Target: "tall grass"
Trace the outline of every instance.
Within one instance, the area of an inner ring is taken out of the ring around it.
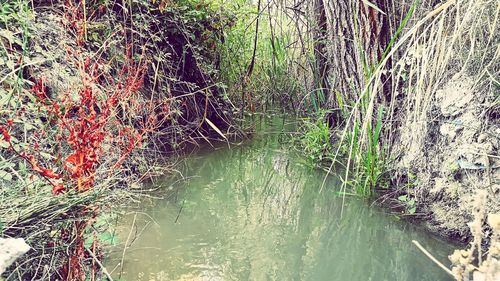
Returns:
[[[491,36],[498,27],[498,7],[491,1],[448,1],[437,7],[424,12],[428,7],[417,6],[419,1],[415,1],[385,51],[381,62],[367,72],[364,89],[359,93],[359,99],[354,102],[350,111],[340,139],[340,143],[348,143],[347,164],[355,166],[352,176],[356,179],[353,187],[357,193],[366,196],[372,195],[374,188],[385,185],[381,177],[388,161],[400,154],[403,149],[407,153],[417,153],[424,149],[424,137],[427,131],[427,121],[436,90],[453,75],[471,75],[475,79],[478,89],[482,85],[491,88],[499,72],[491,67],[498,65],[499,51]],[[386,72],[391,73],[393,78],[391,87],[392,99],[386,104],[380,101],[382,82],[381,75]],[[404,139],[402,146],[397,147],[393,146],[399,128],[408,128],[401,134]],[[481,42],[482,58],[477,56],[477,49],[474,42]],[[345,183],[352,183],[349,168],[344,175]],[[339,149],[335,157],[340,157]],[[393,60],[393,64],[388,64],[389,60]],[[395,119],[404,122],[398,124]]]
[[[296,79],[293,64],[297,57],[295,47],[296,43],[290,23],[290,19],[282,15],[280,10],[271,2],[257,11],[257,6],[246,1],[240,0],[222,6],[234,21],[233,25],[224,29],[224,40],[221,44],[222,53],[221,72],[220,78],[227,88],[228,97],[236,103],[246,102],[262,108],[266,107],[280,106],[294,110],[299,99],[299,94],[304,91],[303,84]],[[245,77],[248,66],[252,59],[255,28],[255,22],[258,17],[261,23],[259,28],[256,52],[256,62],[251,78]],[[241,101],[241,91],[246,91],[248,101]]]

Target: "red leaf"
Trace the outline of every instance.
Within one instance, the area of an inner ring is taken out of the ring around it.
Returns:
[[[3,137],[3,138],[6,142],[10,142],[11,141],[11,137],[7,129],[2,126],[0,126],[0,132],[2,133]]]
[[[79,153],[77,152],[69,156],[66,160],[66,162],[74,165],[77,165],[79,158]]]
[[[51,179],[57,179],[61,178],[61,175],[56,173],[52,170],[51,169],[41,168],[42,172],[41,171],[41,175]]]
[[[55,195],[61,194],[65,189],[64,185],[61,183],[54,185],[52,189],[52,193]]]

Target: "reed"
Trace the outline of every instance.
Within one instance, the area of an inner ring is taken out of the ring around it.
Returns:
[[[362,64],[363,73],[362,86],[355,95],[339,92],[335,93],[343,121],[334,141],[339,144],[333,157],[334,161],[343,158],[350,169],[345,170],[343,191],[350,185],[359,195],[371,197],[377,188],[389,185],[384,176],[396,157],[402,154],[417,154],[425,149],[426,136],[436,91],[453,76],[466,75],[474,79],[474,89],[494,92],[499,70],[493,67],[498,64],[499,53],[491,34],[498,29],[498,5],[490,1],[447,1],[436,7],[430,7],[413,0],[395,31],[389,43],[385,48],[380,60],[374,65]],[[386,91],[390,91],[390,99],[384,98]],[[365,50],[359,50],[361,58],[365,54]],[[390,74],[391,80],[383,78]]]

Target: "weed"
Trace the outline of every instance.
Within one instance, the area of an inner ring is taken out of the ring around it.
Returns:
[[[414,198],[411,198],[407,195],[401,195],[403,196],[399,196],[398,199],[404,206],[405,210],[406,213],[412,215],[416,213],[416,202]]]
[[[333,152],[332,149],[332,145],[330,139],[330,128],[328,123],[324,119],[320,114],[314,122],[308,122],[304,123],[304,133],[299,139],[300,145],[303,147],[304,153],[312,166],[324,164],[326,160],[330,159]]]

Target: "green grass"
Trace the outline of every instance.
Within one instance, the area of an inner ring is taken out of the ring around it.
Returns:
[[[323,113],[319,113],[316,117],[306,121],[303,125],[304,134],[299,137],[299,143],[303,151],[311,166],[317,166],[325,163],[329,158],[330,160],[333,153],[333,148],[332,144],[330,140],[330,131],[329,124],[325,121]]]
[[[361,158],[360,167],[355,175],[358,179],[358,183],[355,187],[356,193],[366,197],[371,197],[375,188],[381,184],[379,181],[381,175],[384,171],[383,158],[383,152],[379,151],[380,134],[382,129],[382,119],[384,112],[383,108],[380,108],[378,112],[376,122],[374,128],[369,123],[367,128],[368,142],[364,150],[357,148],[362,151],[361,153]]]

